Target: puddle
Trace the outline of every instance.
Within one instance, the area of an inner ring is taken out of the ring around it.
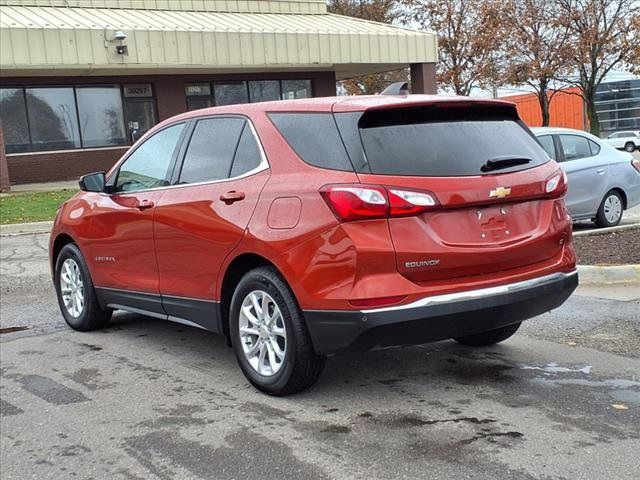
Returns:
[[[547,373],[576,373],[591,374],[592,365],[586,365],[581,368],[572,368],[560,366],[556,363],[550,363],[545,366],[530,366],[528,365],[520,366],[521,369],[528,370],[536,370],[541,371]]]

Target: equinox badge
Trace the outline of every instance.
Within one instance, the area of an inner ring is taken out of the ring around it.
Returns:
[[[491,198],[504,198],[509,195],[510,195],[511,191],[511,187],[498,187],[494,190],[491,190],[489,196]]]

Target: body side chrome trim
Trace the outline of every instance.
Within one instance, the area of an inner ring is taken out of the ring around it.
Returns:
[[[449,303],[458,301],[462,301],[502,294],[511,293],[536,287],[562,280],[578,274],[577,269],[572,272],[568,273],[559,272],[519,282],[491,287],[433,296],[423,298],[414,302],[403,305],[363,310],[359,311],[364,314],[388,312]]]

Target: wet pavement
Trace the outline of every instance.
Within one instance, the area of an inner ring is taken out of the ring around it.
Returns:
[[[46,263],[46,236],[1,237],[1,328],[29,327],[0,335],[1,475],[3,479],[113,479],[340,479],[344,478],[603,479],[635,479],[640,468],[640,291],[637,286],[582,289],[561,308],[527,323],[513,338],[498,346],[476,349],[445,342],[410,348],[331,357],[316,387],[305,393],[283,399],[263,396],[247,384],[223,338],[203,331],[131,314],[117,313],[109,329],[84,334],[67,329],[57,309]]]

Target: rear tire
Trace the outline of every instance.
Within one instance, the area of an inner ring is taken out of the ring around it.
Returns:
[[[612,227],[619,224],[623,215],[623,203],[621,195],[617,191],[611,190],[604,197],[598,209],[595,221],[596,226],[601,227]]]
[[[238,284],[232,297],[229,316],[231,341],[239,365],[246,378],[257,389],[270,395],[281,396],[293,394],[309,388],[316,382],[325,365],[326,357],[315,353],[303,315],[292,292],[277,270],[272,267],[260,267],[245,274]]]
[[[102,328],[108,324],[112,314],[112,309],[102,309],[97,299],[89,271],[83,256],[78,247],[74,243],[69,243],[62,248],[56,260],[54,282],[59,306],[66,323],[75,330],[82,331],[89,331]]]
[[[489,346],[504,341],[514,335],[519,328],[522,322],[477,334],[454,338],[459,343],[468,346],[480,347],[483,346]]]
[[[634,152],[636,148],[635,144],[631,142],[627,142],[624,147],[624,149],[625,151],[630,153]]]

